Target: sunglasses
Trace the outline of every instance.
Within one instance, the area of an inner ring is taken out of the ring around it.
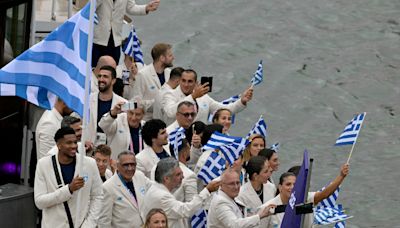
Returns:
[[[189,116],[193,118],[198,114],[194,112],[190,113],[187,113],[177,112],[182,115],[186,118],[189,118]]]

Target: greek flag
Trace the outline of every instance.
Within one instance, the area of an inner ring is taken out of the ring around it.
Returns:
[[[173,151],[174,151],[175,157],[178,161],[178,154],[179,152],[182,148],[182,140],[186,138],[185,134],[185,130],[183,127],[179,127],[177,128],[169,134],[168,139]]]
[[[321,201],[317,206],[317,208],[330,207],[334,207],[336,206],[336,202],[339,195],[340,189],[340,185],[334,192],[334,193],[327,198]],[[319,192],[323,191],[326,187],[326,186],[319,190]]]
[[[247,137],[248,139],[251,135],[255,134],[258,134],[266,138],[267,134],[267,125],[262,116],[260,116],[259,120],[258,120],[248,134]]]
[[[122,51],[126,54],[133,57],[135,62],[139,62],[143,64],[144,66],[143,55],[143,54],[141,50],[140,43],[138,38],[134,27],[132,25],[132,30],[129,35],[125,43],[122,48]]]
[[[225,160],[229,162],[230,165],[233,165],[234,161],[238,159],[239,157],[243,152],[249,142],[247,139],[243,139],[243,138],[239,141],[241,142],[236,142],[236,141],[230,144],[222,145],[219,148],[219,149],[223,154],[225,158]]]
[[[195,213],[192,217],[191,222],[191,227],[194,228],[206,228],[207,226],[207,214],[205,210],[203,209],[201,209]]]
[[[278,141],[277,143],[273,144],[270,148],[270,149],[276,151],[274,152],[278,152],[280,148],[280,145]]]
[[[342,205],[337,205],[334,207],[329,207],[316,209],[314,213],[314,224],[322,225],[326,225],[335,223],[335,227],[345,227],[345,222],[343,221],[353,217],[345,214],[342,208]]]
[[[257,70],[254,74],[251,80],[251,82],[252,86],[254,86],[260,84],[263,80],[263,67],[262,60],[260,60],[260,62],[258,66]]]
[[[211,136],[209,140],[206,145],[203,146],[203,149],[206,150],[215,150],[219,148],[221,146],[226,144],[230,144],[234,142],[239,142],[243,139],[240,137],[229,136],[218,132],[214,132]]]
[[[226,161],[225,160],[219,153],[215,152],[211,152],[210,156],[207,159],[204,165],[200,170],[198,174],[198,178],[202,180],[206,185],[214,179],[220,176],[225,169],[225,165]]]
[[[353,145],[356,141],[362,125],[366,113],[364,112],[365,113],[358,114],[351,120],[345,128],[344,130],[336,141],[335,146],[349,145]]]
[[[240,95],[237,95],[233,96],[229,98],[222,101],[221,102],[222,104],[227,105],[235,102],[240,99]],[[214,113],[210,113],[208,117],[208,120],[211,124],[216,111],[218,111],[217,109]],[[234,124],[235,116],[236,115],[232,114],[231,119],[231,123]]]
[[[26,100],[43,108],[51,109],[54,104],[57,96],[65,102],[67,106],[75,111],[83,117],[85,87],[86,61],[91,62],[91,55],[87,57],[88,45],[88,41],[92,43],[89,36],[89,26],[90,4],[87,4],[84,8],[52,32],[43,40],[24,52],[0,70],[0,96],[18,96]]]

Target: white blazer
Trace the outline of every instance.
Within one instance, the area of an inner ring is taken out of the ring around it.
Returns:
[[[63,178],[61,176],[62,187],[58,187],[52,163],[52,156],[48,156],[39,160],[37,164],[34,188],[34,198],[36,206],[43,211],[42,224],[42,228],[69,228],[68,219],[63,204],[66,200],[69,206],[74,224],[75,227],[96,227],[102,205],[103,196],[102,183],[96,163],[94,159],[89,157],[84,157],[82,168],[87,179],[84,186],[78,192],[81,192],[80,211],[78,220],[76,220],[77,197],[78,191],[76,191],[71,194],[67,185],[63,182]],[[56,155],[57,166],[60,177],[62,174],[58,158]],[[81,161],[79,156],[76,156],[76,167],[78,166]],[[76,168],[74,176],[78,175]]]
[[[56,145],[54,138],[56,131],[61,128],[61,123],[63,118],[59,112],[54,108],[50,110],[46,110],[42,115],[37,125],[35,134],[36,146],[37,160],[43,157],[45,157],[51,148]]]
[[[94,27],[94,32],[93,43],[98,44],[103,46],[107,46],[111,31],[113,36],[114,42],[114,47],[120,46],[123,39],[122,34],[122,28],[124,15],[127,13],[131,15],[146,15],[146,5],[137,5],[134,0],[119,0],[114,2],[113,0],[97,0],[96,11],[98,19],[98,23]]]
[[[163,108],[163,98],[167,92],[173,91],[173,89],[169,84],[165,83],[161,88],[158,94],[155,98],[153,106],[153,119],[159,119],[163,120],[166,124],[167,126],[174,122],[176,118],[169,118],[169,117],[165,115]]]
[[[90,102],[89,106],[90,110],[90,118],[88,128],[88,140],[94,143],[95,143],[97,130],[97,122],[98,102],[98,97],[99,93],[94,93],[90,95]],[[112,109],[117,103],[121,101],[125,101],[126,103],[126,99],[123,98],[114,93],[113,94],[111,108]]]
[[[136,155],[137,169],[144,173],[146,177],[151,178],[151,171],[154,166],[157,165],[158,161],[160,160],[152,148],[153,147],[148,146],[143,149],[140,153]],[[167,146],[164,146],[164,150],[170,155],[169,149],[166,147],[169,145],[165,145]]]
[[[177,107],[181,101],[190,101],[193,103],[197,102],[198,108],[198,112],[196,117],[194,121],[202,121],[203,123],[207,123],[209,114],[214,112],[219,109],[226,108],[230,110],[234,113],[237,113],[243,110],[246,106],[242,104],[240,99],[233,103],[226,105],[220,102],[216,101],[207,94],[206,94],[201,97],[194,100],[191,95],[186,96],[181,89],[179,85],[177,88],[172,91],[168,92],[164,95],[164,99],[162,103],[164,104],[163,109],[166,116],[170,118],[175,118],[177,111]]]
[[[103,184],[104,196],[104,200],[98,227],[111,228],[109,227],[122,228],[139,228],[144,224],[145,217],[141,217],[140,211],[143,204],[144,196],[152,184],[152,183],[141,171],[136,171],[132,179],[136,195],[136,199],[134,198],[122,182],[118,174],[115,174]]]
[[[153,118],[153,106],[154,100],[158,93],[161,88],[161,84],[158,77],[153,64],[149,64],[141,69],[136,76],[136,79],[133,91],[135,97],[140,97],[147,110],[144,117],[144,120],[147,121]],[[165,79],[166,83],[169,79],[171,70],[167,67],[164,71]]]
[[[244,218],[244,215],[240,208],[233,199],[232,199],[221,190],[219,190],[217,195],[215,195],[211,203],[210,208],[208,212],[207,227],[210,228],[219,228],[223,227],[236,228],[240,228],[255,227],[260,225],[260,218],[258,214],[248,217]]]
[[[210,196],[210,192],[206,188],[201,192],[193,197],[192,201],[184,203],[177,200],[169,191],[165,186],[159,183],[154,183],[150,188],[145,195],[144,199],[144,203],[142,209],[142,217],[145,217],[149,211],[153,208],[162,208],[165,212],[168,219],[169,227],[178,228],[186,228],[190,227],[188,223],[188,219],[192,217],[202,206],[203,202]]]

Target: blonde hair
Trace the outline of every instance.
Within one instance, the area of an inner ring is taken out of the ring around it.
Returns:
[[[168,219],[165,212],[162,209],[158,208],[154,208],[150,210],[147,214],[145,224],[144,223],[143,228],[149,228],[150,226],[150,220],[152,216],[158,213],[162,214],[165,217],[166,221],[166,227],[168,228]]]
[[[246,163],[250,160],[251,156],[250,150],[252,142],[254,141],[252,140],[259,138],[263,140],[264,142],[264,146],[265,144],[265,139],[262,135],[256,134],[254,134],[249,137],[249,139],[250,143],[248,144],[243,153],[243,162]]]

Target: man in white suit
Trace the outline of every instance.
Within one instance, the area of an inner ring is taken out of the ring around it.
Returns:
[[[107,144],[111,147],[112,151],[111,159],[116,159],[118,154],[122,151],[129,150],[137,154],[144,149],[143,137],[141,132],[144,121],[142,121],[144,114],[144,106],[140,102],[136,102],[137,107],[133,109],[128,110],[123,113],[121,109],[125,102],[119,102],[107,113],[100,119],[99,125],[103,130],[107,137]]]
[[[234,113],[237,113],[241,111],[245,108],[247,104],[252,98],[253,90],[251,87],[245,90],[242,95],[240,99],[233,103],[226,105],[216,101],[207,94],[209,90],[208,83],[203,85],[197,84],[197,74],[194,70],[188,69],[183,72],[181,79],[180,84],[175,90],[168,92],[164,95],[163,103],[163,110],[166,116],[173,118],[176,114],[177,106],[181,101],[186,100],[191,102],[196,103],[197,108],[197,116],[195,121],[201,121],[207,124],[208,115],[212,113],[221,108],[226,108],[230,110]]]
[[[42,228],[66,227],[71,227],[70,222],[75,227],[96,227],[103,199],[102,182],[94,159],[85,156],[83,161],[79,156],[76,156],[77,150],[77,140],[73,128],[66,127],[58,130],[54,136],[59,152],[55,155],[45,157],[39,160],[37,166],[34,187],[34,198],[36,206],[43,211],[42,224]],[[81,197],[79,215],[76,219],[77,200],[78,190],[80,190]],[[83,177],[79,176],[76,167],[81,165],[82,169]],[[71,216],[66,215],[68,210]]]
[[[94,67],[101,55],[109,55],[113,57],[118,64],[121,51],[120,47],[124,37],[122,37],[122,27],[125,14],[134,15],[145,15],[153,11],[157,10],[160,0],[152,0],[146,5],[140,5],[136,4],[135,0],[97,0],[96,11],[98,22],[94,27],[92,65]]]
[[[152,168],[156,165],[158,161],[165,158],[170,157],[170,153],[168,148],[164,148],[164,146],[168,145],[168,135],[166,131],[166,127],[165,123],[161,120],[157,119],[148,120],[144,125],[142,129],[142,135],[144,141],[148,146],[137,155],[137,169],[141,171],[149,178],[151,173]]]
[[[153,118],[153,104],[155,99],[164,83],[168,81],[170,76],[170,71],[169,67],[172,67],[173,65],[174,56],[172,51],[172,47],[170,44],[162,43],[158,43],[152,48],[151,53],[153,59],[153,63],[146,66],[139,71],[137,75],[133,91],[134,97],[138,97],[142,98],[147,110],[144,119],[146,121]]]
[[[210,196],[210,192],[216,191],[219,186],[219,182],[215,181],[210,182],[199,194],[194,196],[190,202],[182,202],[177,200],[171,193],[181,185],[183,177],[183,172],[179,166],[179,162],[173,158],[165,158],[158,162],[155,172],[155,179],[157,183],[154,183],[147,192],[144,198],[144,202],[141,213],[144,218],[150,210],[154,208],[162,208],[167,215],[169,227],[180,228],[190,227],[187,220],[197,211],[201,208],[203,204]]]
[[[90,96],[90,118],[88,128],[88,140],[95,144],[96,146],[102,144],[106,144],[106,136],[103,131],[98,125],[98,123],[103,115],[111,110],[117,103],[122,102],[126,102],[126,100],[113,92],[113,86],[116,80],[116,73],[115,69],[111,66],[106,65],[101,67],[98,75],[98,83],[99,93],[92,93]]]
[[[94,150],[93,158],[95,159],[99,172],[101,178],[103,182],[103,183],[107,180],[113,175],[113,171],[107,169],[110,164],[111,167],[111,158],[110,160],[111,152],[111,148],[106,145],[102,144],[97,146]]]
[[[146,217],[141,217],[140,211],[144,201],[144,195],[150,187],[152,183],[149,179],[144,176],[144,174],[136,169],[136,161],[134,153],[127,151],[119,153],[117,167],[118,173],[115,174],[103,184],[104,194],[104,203],[101,211],[101,215],[99,221],[99,228],[103,227],[108,228],[112,227],[119,228],[141,228]]]
[[[247,217],[246,218],[243,210],[245,205],[241,205],[236,202],[234,198],[238,196],[240,189],[240,183],[239,174],[234,170],[230,168],[223,173],[221,177],[221,187],[218,193],[212,201],[209,210],[207,224],[209,228],[218,228],[223,227],[238,228],[242,228],[255,227],[260,225],[260,219],[261,219],[270,215],[270,209],[274,207],[274,205],[271,205],[260,210],[257,214]]]
[[[155,100],[153,106],[153,119],[159,119],[163,120],[166,124],[167,125],[169,125],[175,121],[175,118],[168,118],[164,113],[163,108],[162,110],[163,104],[161,103],[165,94],[169,91],[171,91],[176,88],[179,84],[182,73],[184,69],[180,67],[177,67],[173,69],[172,68],[168,82],[163,85],[160,90],[158,94],[155,98]]]
[[[55,146],[54,136],[57,130],[60,129],[62,120],[64,116],[70,115],[73,111],[58,97],[57,100],[52,110],[46,110],[42,115],[37,125],[35,134],[36,146],[37,160],[47,155],[47,154],[53,146]]]
[[[167,127],[167,133],[169,134],[177,128],[180,127],[184,127],[182,128],[187,129],[191,126],[195,119],[197,114],[195,104],[190,101],[181,101],[177,106],[177,111],[175,116],[176,120],[171,124]]]

